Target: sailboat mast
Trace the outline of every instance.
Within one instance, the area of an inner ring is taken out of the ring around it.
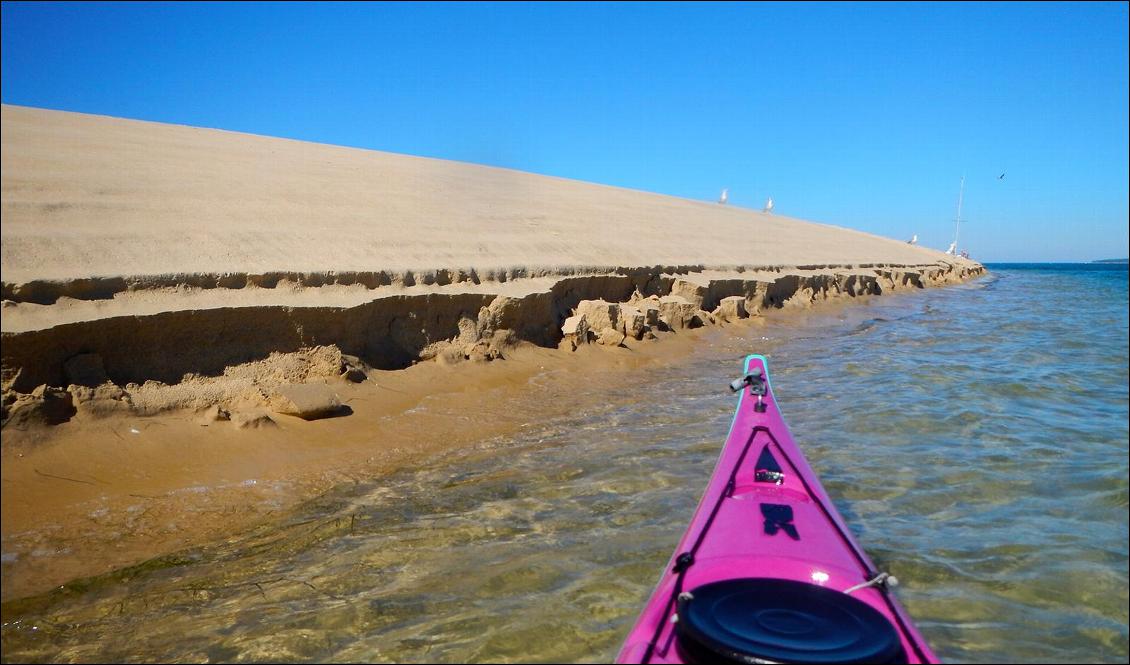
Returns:
[[[961,220],[961,212],[963,200],[964,183],[965,177],[963,173],[960,184],[959,195],[957,206],[957,214],[955,220],[955,227],[954,248],[955,254],[957,251],[957,246]]]

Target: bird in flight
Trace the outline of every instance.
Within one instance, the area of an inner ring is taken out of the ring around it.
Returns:
[[[1005,178],[1005,173],[1001,172],[1003,173],[998,177],[998,180],[1003,180],[1004,176]]]

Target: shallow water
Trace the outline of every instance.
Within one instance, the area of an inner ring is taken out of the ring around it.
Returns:
[[[729,426],[733,403],[725,384],[737,375],[746,352],[766,353],[772,366],[774,386],[794,435],[847,520],[876,563],[901,579],[900,597],[939,656],[948,661],[1126,662],[1128,655],[1128,297],[1126,268],[990,266],[992,275],[962,286],[892,296],[788,317],[770,326],[708,333],[692,354],[664,366],[581,375],[567,371],[541,374],[499,406],[529,418],[520,434],[428,460],[416,469],[335,489],[268,528],[72,585],[55,593],[5,604],[2,641],[4,661],[187,661],[600,662],[612,659],[692,514]],[[545,419],[565,403],[575,415]],[[420,407],[443,414],[443,403],[426,401]]]

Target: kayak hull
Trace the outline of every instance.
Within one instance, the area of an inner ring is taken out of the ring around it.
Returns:
[[[680,595],[689,608],[697,590],[720,584],[745,584],[767,589],[776,581],[790,581],[802,593],[816,585],[823,598],[847,603],[846,609],[874,619],[871,609],[893,629],[890,639],[901,646],[900,655],[882,655],[892,662],[938,662],[884,581],[882,576],[854,538],[789,433],[775,401],[764,356],[750,355],[744,360],[745,375],[764,377],[759,390],[743,384],[728,437],[706,490],[693,517],[651,597],[617,657],[619,663],[692,663],[688,654],[699,651],[699,638],[690,625],[691,615],[679,616]],[[774,604],[787,599],[789,592],[735,594],[728,604],[750,603],[747,613],[763,634],[752,637],[754,647],[769,650],[754,656],[739,649],[734,662],[858,662],[875,661],[879,652],[860,651],[877,631],[870,627],[852,627],[861,634],[844,636],[821,613],[841,611],[813,606],[812,613]],[[716,663],[735,639],[741,645],[749,641],[725,627],[745,620],[739,611],[738,619],[728,619],[712,629],[723,633],[710,659]],[[850,599],[827,595],[824,589],[850,595]]]

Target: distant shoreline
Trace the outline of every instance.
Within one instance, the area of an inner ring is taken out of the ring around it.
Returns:
[[[1128,260],[1103,260],[1099,261],[1070,261],[1054,262],[1046,261],[1024,262],[1013,261],[1009,262],[986,262],[982,264],[987,268],[1013,268],[1022,266],[1031,267],[1099,267],[1128,265]]]

